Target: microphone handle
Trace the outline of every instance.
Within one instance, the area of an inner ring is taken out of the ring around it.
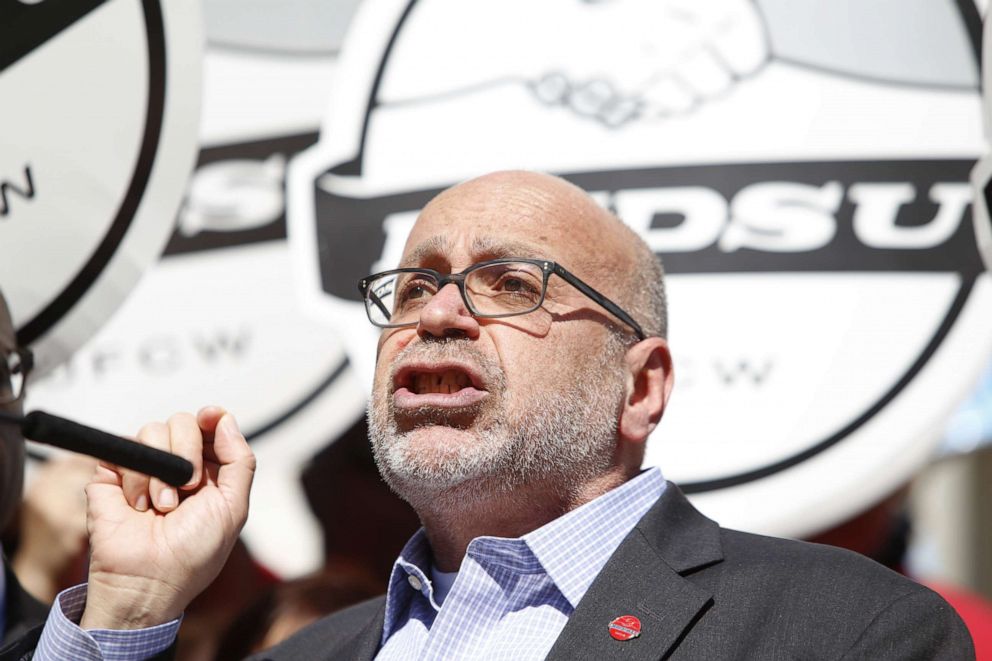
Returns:
[[[193,473],[193,465],[182,457],[132,441],[41,411],[32,411],[24,416],[21,426],[23,435],[29,439],[75,452],[89,455],[113,464],[155,477],[172,486],[181,486],[189,482]]]

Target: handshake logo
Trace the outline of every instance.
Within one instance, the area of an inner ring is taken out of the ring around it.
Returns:
[[[549,106],[557,106],[610,127],[621,127],[634,121],[657,121],[689,114],[709,101],[730,92],[735,85],[760,71],[771,58],[770,42],[759,9],[748,0],[717,0],[702,3],[689,0],[673,0],[653,3],[624,2],[606,12],[576,12],[578,30],[565,30],[549,33],[561,36],[561,43],[554,48],[569,53],[557,68],[539,71],[526,84],[536,98]],[[609,72],[600,69],[599,49],[589,47],[604,40],[610,41],[610,50],[629,65]]]

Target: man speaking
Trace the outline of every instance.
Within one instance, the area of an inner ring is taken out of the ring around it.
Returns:
[[[372,447],[384,480],[417,510],[423,525],[395,562],[386,596],[322,620],[258,659],[755,659],[973,659],[971,639],[956,615],[937,595],[857,555],[832,548],[727,531],[698,513],[658,469],[640,470],[647,437],[661,419],[673,386],[672,364],[666,340],[666,309],[660,264],[642,240],[579,189],[550,175],[505,171],[475,179],[444,192],[424,208],[408,240],[399,269],[366,277],[360,284],[371,323],[382,327],[369,418]]]
[[[323,619],[257,659],[418,659],[972,659],[970,636],[952,609],[934,593],[858,555],[837,549],[725,530],[696,511],[658,469],[641,470],[646,440],[665,410],[673,384],[661,266],[641,239],[579,189],[550,175],[504,171],[469,181],[441,194],[425,207],[411,233],[398,269],[368,276],[360,282],[370,321],[382,329],[369,417],[372,445],[382,476],[419,513],[423,526],[397,558],[385,596]],[[154,482],[105,474],[91,489],[91,536],[95,561],[106,557],[116,530],[129,531],[130,564],[106,562],[99,592],[103,604],[114,591],[122,597],[109,616],[90,620],[105,628],[138,628],[168,621],[175,627],[180,609],[216,570],[216,558],[236,535],[243,508],[252,460],[230,417],[209,411],[145,430],[138,438],[206,465],[220,463],[219,493],[161,494]],[[173,523],[177,533],[170,557],[155,546],[155,530]],[[128,622],[127,601],[145,593],[139,613]]]

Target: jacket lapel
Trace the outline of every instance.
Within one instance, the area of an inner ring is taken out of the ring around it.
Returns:
[[[340,647],[336,647],[326,658],[330,661],[372,661],[378,650],[384,624],[385,608],[385,600],[383,600],[383,607],[377,611],[376,616],[370,620],[368,624],[353,637],[344,642]]]
[[[657,660],[671,650],[711,604],[712,595],[684,577],[689,572],[722,560],[718,526],[695,510],[675,485],[669,483],[664,494],[617,549],[579,604],[548,656],[548,661],[564,661],[577,658]],[[608,624],[622,615],[633,615],[641,621],[641,634],[632,640],[620,641],[611,638]]]

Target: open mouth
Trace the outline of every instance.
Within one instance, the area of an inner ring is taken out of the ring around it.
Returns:
[[[404,366],[397,372],[394,382],[394,402],[401,408],[426,406],[457,407],[469,406],[480,401],[488,394],[478,374],[468,366],[455,364],[435,365],[418,364]]]
[[[468,375],[463,372],[454,370],[447,370],[440,373],[418,373],[414,375],[410,390],[416,394],[430,394],[434,393],[451,394],[471,386],[471,380]]]

